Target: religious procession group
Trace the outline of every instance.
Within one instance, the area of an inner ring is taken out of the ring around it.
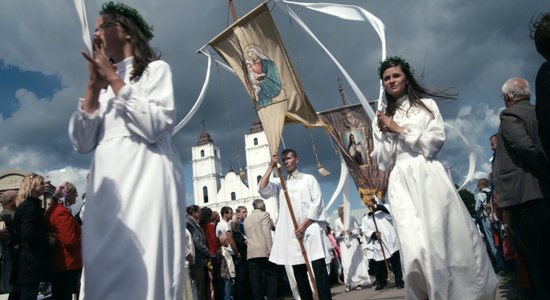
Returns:
[[[264,299],[275,299],[274,265],[287,266],[288,282],[293,281],[300,299],[331,299],[327,265],[331,259],[325,231],[326,214],[320,187],[315,177],[298,171],[299,158],[296,151],[288,149],[273,157],[259,183],[259,193],[263,198],[278,197],[279,213],[275,224],[271,223],[261,200],[254,201],[254,210],[247,218],[241,207],[232,223],[232,209],[222,208],[220,221],[214,226],[209,209],[185,205],[182,163],[171,141],[175,117],[171,69],[150,46],[153,30],[136,10],[122,3],[107,2],[102,6],[93,37],[93,53],[82,53],[88,65],[88,82],[84,95],[70,119],[69,136],[74,148],[81,153],[94,152],[88,180],[86,209],[80,239],[80,228],[67,209],[74,201],[77,192],[70,184],[62,184],[56,193],[56,199],[44,214],[38,198],[43,192],[44,178],[33,173],[24,177],[17,197],[12,226],[7,224],[15,260],[11,280],[20,299],[36,299],[40,282],[50,275],[55,299],[69,299],[78,277],[82,254],[81,299],[211,299],[213,290],[215,299]],[[404,287],[406,299],[494,299],[498,280],[478,229],[442,165],[435,157],[445,142],[445,126],[435,99],[453,99],[454,95],[427,90],[416,80],[409,64],[403,58],[394,56],[382,61],[378,74],[385,90],[386,110],[377,112],[372,125],[373,149],[370,156],[380,169],[390,173],[384,199],[389,209],[367,197],[362,199],[373,211],[363,221],[362,235],[380,248],[389,263],[376,268],[376,287],[384,289],[387,269],[392,268],[397,288]],[[550,64],[547,60],[540,69],[536,84],[536,108],[529,103],[530,93],[527,81],[515,77],[505,82],[502,89],[506,108],[502,111],[493,164],[494,193],[486,195],[495,211],[502,210],[499,220],[513,239],[534,299],[550,299],[549,256],[543,252],[550,247],[550,169],[548,160],[550,131],[548,118],[550,102]],[[364,283],[353,281],[365,269],[351,256],[346,259],[347,246],[355,243],[354,232],[347,224],[343,235],[338,234],[345,284],[351,289]],[[532,25],[537,51],[550,60],[550,14],[545,14]],[[272,174],[280,161],[287,175],[276,178]],[[497,262],[499,252],[490,250]],[[213,280],[206,280],[211,267]],[[373,251],[374,261],[381,261]],[[389,233],[393,226],[397,235]]]

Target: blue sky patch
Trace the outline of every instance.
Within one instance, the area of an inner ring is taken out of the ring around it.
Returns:
[[[52,96],[56,90],[61,89],[61,81],[58,75],[45,75],[39,72],[31,71],[25,71],[13,66],[7,65],[2,61],[0,61],[0,113],[5,118],[9,118],[19,107],[18,101],[15,97],[15,92],[19,89],[24,88],[36,94],[38,98],[48,98]]]

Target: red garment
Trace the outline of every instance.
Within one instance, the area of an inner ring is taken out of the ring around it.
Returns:
[[[217,239],[215,233],[215,228],[213,224],[214,223],[209,222],[200,226],[203,230],[205,234],[207,242],[211,257],[217,256],[216,255],[216,254],[219,248]]]
[[[51,262],[53,271],[55,272],[73,270],[77,270],[82,268],[81,241],[81,230],[80,226],[76,221],[68,209],[58,202],[53,202],[46,212],[45,216],[49,224],[50,233],[55,233],[56,241],[52,249],[52,258]]]

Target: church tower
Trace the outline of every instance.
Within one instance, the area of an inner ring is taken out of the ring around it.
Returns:
[[[193,188],[194,192],[194,203],[200,206],[209,205],[216,202],[216,196],[220,188],[221,168],[221,159],[219,147],[215,145],[212,139],[205,128],[200,136],[196,146],[192,147]]]
[[[258,192],[258,188],[259,182],[266,170],[271,160],[271,155],[267,139],[260,121],[256,120],[252,125],[248,134],[245,135],[245,147],[247,166],[247,180],[249,189],[252,197],[261,199]],[[275,196],[271,199],[265,200],[266,209],[271,215],[271,217],[276,218],[278,214],[278,207]]]
[[[248,134],[245,135],[245,147],[247,167],[247,179],[250,190],[253,191],[254,195],[258,195],[258,184],[261,178],[264,174],[270,161],[271,156],[266,136],[263,130],[263,126],[259,120],[256,120],[252,125]]]

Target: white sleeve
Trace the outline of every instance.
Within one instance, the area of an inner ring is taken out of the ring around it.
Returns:
[[[84,99],[80,99],[77,110],[72,115],[69,122],[68,133],[69,131],[69,137],[73,145],[74,149],[81,153],[87,153],[93,151],[97,145],[99,140],[99,130],[102,122],[102,118],[98,116],[99,109],[92,114],[90,114],[81,109],[81,104]]]
[[[316,221],[325,221],[324,210],[324,205],[320,185],[314,177],[310,175],[309,177],[310,179],[308,183],[310,192],[311,202],[307,215],[307,218]]]
[[[120,90],[118,95],[114,100],[114,107],[119,110],[125,119],[129,130],[145,139],[148,143],[154,143],[160,139],[166,132],[170,133],[173,128],[175,115],[173,90],[172,81],[172,74],[169,65],[162,61],[153,61],[145,70],[139,80],[141,84],[137,85],[126,85]]]
[[[383,171],[389,171],[393,167],[395,160],[395,154],[397,143],[397,135],[393,133],[385,133],[381,131],[378,127],[378,120],[379,119],[375,118],[372,123],[373,141],[373,151],[371,152],[371,156],[375,161],[378,165],[379,169]]]
[[[443,146],[445,139],[445,127],[444,122],[437,105],[433,99],[422,99],[423,103],[429,108],[433,115],[433,116],[425,127],[412,127],[408,128],[398,136],[400,141],[406,144],[411,148],[415,146],[419,148],[424,157],[429,158],[433,158]]]
[[[259,193],[264,199],[268,199],[269,198],[277,195],[279,186],[278,184],[273,182],[269,181],[267,185],[264,189],[259,189]]]

